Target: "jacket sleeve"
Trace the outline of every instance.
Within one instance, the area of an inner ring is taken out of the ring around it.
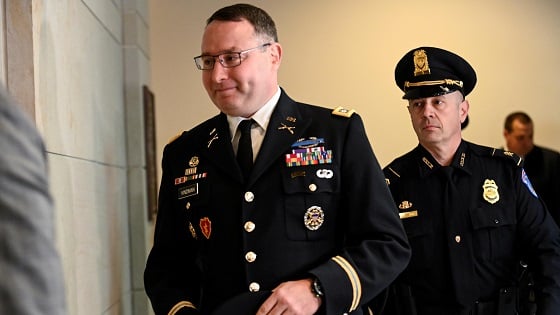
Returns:
[[[529,249],[526,254],[529,262],[529,266],[533,266],[537,293],[537,302],[538,314],[543,315],[547,315],[560,314],[560,230],[549,213],[543,205],[542,201],[535,194],[528,178],[522,169],[517,169],[515,181],[517,193],[518,227],[524,247]]]
[[[311,273],[318,277],[324,289],[326,314],[339,314],[353,311],[365,305],[384,289],[403,271],[410,259],[410,248],[394,202],[379,164],[367,138],[361,118],[356,114],[349,119],[342,146],[341,161],[342,186],[341,199],[341,209],[345,234],[342,251],[323,264],[312,270]]]
[[[45,147],[42,139],[30,120],[12,101],[5,97],[2,90],[0,94],[0,266],[2,280],[0,282],[0,314],[61,315],[66,314],[64,285],[61,261],[55,247],[54,208],[49,190],[47,161]]]

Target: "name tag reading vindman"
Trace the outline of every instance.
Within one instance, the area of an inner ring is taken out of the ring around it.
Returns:
[[[184,187],[180,188],[178,191],[178,199],[181,199],[193,196],[198,194],[198,183],[197,183]]]

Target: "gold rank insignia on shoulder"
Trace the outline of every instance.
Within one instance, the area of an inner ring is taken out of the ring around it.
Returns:
[[[354,112],[355,114],[355,110],[353,109],[347,109],[341,106],[335,108],[332,112],[333,115],[336,115],[349,118],[350,117],[351,117]]]
[[[499,201],[500,195],[499,197],[498,188],[494,180],[487,179],[484,181],[483,188],[483,196],[484,200],[485,200],[491,204],[494,204]]]

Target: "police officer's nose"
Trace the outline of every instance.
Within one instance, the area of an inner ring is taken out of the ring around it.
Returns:
[[[434,116],[435,108],[433,105],[427,102],[422,106],[422,108],[421,110],[424,117],[432,117]]]

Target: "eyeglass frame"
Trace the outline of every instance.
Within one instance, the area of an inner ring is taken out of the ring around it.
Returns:
[[[215,66],[217,58],[221,66],[225,68],[231,68],[239,66],[243,62],[241,57],[243,53],[244,54],[252,51],[258,49],[270,46],[274,43],[269,42],[268,43],[262,44],[258,46],[244,50],[236,52],[235,51],[222,53],[217,55],[200,55],[193,58],[195,62],[196,67],[200,70],[213,70]],[[237,55],[238,64],[232,65],[225,65],[223,57],[227,55]],[[197,62],[202,60],[203,57],[213,57],[213,62],[211,68],[203,68],[201,63]]]

